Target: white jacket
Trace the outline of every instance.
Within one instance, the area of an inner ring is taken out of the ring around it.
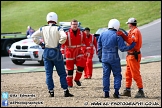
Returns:
[[[59,30],[59,26],[53,25],[47,25],[49,26],[44,26],[39,29],[33,33],[31,37],[32,37],[33,41],[37,44],[40,44],[40,40],[38,39],[42,38],[45,44],[45,47],[48,48],[53,48],[57,47],[59,43],[62,44],[64,44],[66,42],[67,36],[63,29],[61,27]]]

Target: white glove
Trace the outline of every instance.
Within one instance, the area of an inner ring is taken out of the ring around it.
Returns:
[[[28,35],[27,38],[30,38],[32,36]]]

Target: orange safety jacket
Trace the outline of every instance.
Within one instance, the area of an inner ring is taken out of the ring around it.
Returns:
[[[142,47],[142,36],[138,28],[136,27],[135,27],[131,29],[128,34],[128,38],[132,38],[133,41],[137,43],[136,44],[134,48],[128,51],[128,52],[132,52],[135,51],[139,52],[141,47]],[[127,44],[128,45],[131,45],[129,44],[128,43],[127,41]]]

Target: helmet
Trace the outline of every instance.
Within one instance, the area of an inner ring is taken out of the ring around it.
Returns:
[[[56,13],[54,12],[49,12],[46,17],[47,23],[49,21],[53,21],[57,23],[58,17]]]
[[[118,32],[119,26],[120,28],[120,24],[119,20],[115,19],[111,19],[108,24],[108,28],[116,29]]]
[[[129,18],[127,22],[125,23],[128,24],[137,23],[136,19],[134,18]]]

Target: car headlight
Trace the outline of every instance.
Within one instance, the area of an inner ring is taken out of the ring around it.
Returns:
[[[38,44],[37,46],[31,46],[30,48],[36,49],[40,49],[39,48]]]

